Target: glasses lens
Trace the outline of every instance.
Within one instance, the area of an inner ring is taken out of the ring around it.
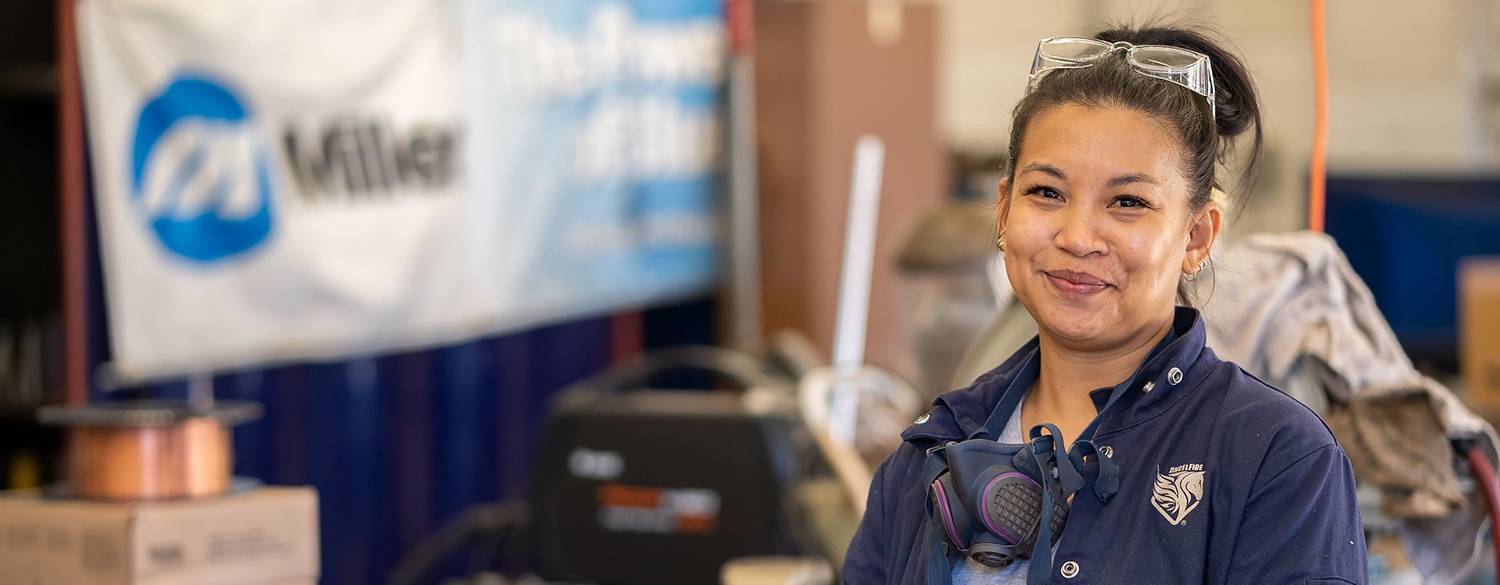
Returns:
[[[1194,52],[1171,47],[1149,46],[1147,47],[1137,47],[1132,54],[1132,58],[1137,64],[1145,67],[1169,70],[1182,70],[1190,67],[1199,62],[1202,56]]]
[[[1110,45],[1093,39],[1071,38],[1056,38],[1047,40],[1042,43],[1041,50],[1046,57],[1056,60],[1068,62],[1080,62],[1094,59],[1110,50]]]

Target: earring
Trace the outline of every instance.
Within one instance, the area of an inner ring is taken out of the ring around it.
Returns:
[[[1002,230],[997,237],[996,242],[996,246],[999,251],[1004,252],[1004,231]]]
[[[1195,271],[1184,274],[1184,280],[1190,282],[1195,281],[1199,273],[1203,271],[1208,266],[1209,260],[1208,258],[1204,258],[1200,263]]]

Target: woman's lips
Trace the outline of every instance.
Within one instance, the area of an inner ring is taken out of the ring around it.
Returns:
[[[1088,273],[1061,270],[1057,271],[1044,271],[1044,274],[1051,285],[1062,293],[1072,296],[1082,296],[1094,294],[1107,289],[1110,285],[1101,279]]]

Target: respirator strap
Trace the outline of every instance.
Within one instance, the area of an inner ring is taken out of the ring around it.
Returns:
[[[951,564],[934,514],[932,498],[925,498],[927,502],[926,526],[924,530],[929,549],[926,560],[927,585],[951,585]],[[924,466],[921,485],[930,486],[948,467],[943,453],[944,447],[939,446],[927,449],[927,456]]]
[[[1052,549],[1052,533],[1053,487],[1059,482],[1051,474],[1043,452],[1033,449],[1030,454],[1042,470],[1042,509],[1039,522],[1037,539],[1034,544],[1028,569],[1027,585],[1043,585],[1049,581],[1053,558]],[[1053,468],[1060,470],[1063,466],[1072,467],[1069,465],[1059,465]],[[1037,441],[1033,441],[1032,446],[1040,446]]]
[[[1064,442],[1060,432],[1055,425],[1043,424],[1031,428],[1028,451],[1041,472],[1042,486],[1042,504],[1037,537],[1032,553],[1027,578],[1028,585],[1045,585],[1050,579],[1053,557],[1052,541],[1053,537],[1052,523],[1055,490],[1065,499],[1071,496],[1083,487],[1083,480],[1064,447]],[[1048,431],[1049,435],[1042,435],[1043,430]]]
[[[1135,384],[1134,374],[1131,379],[1113,389],[1099,415],[1092,420],[1075,440],[1073,447],[1068,454],[1072,466],[1078,469],[1083,469],[1085,464],[1084,457],[1094,454],[1099,466],[1099,473],[1093,483],[1093,490],[1096,497],[1101,503],[1106,503],[1118,492],[1119,482],[1119,467],[1111,458],[1103,455],[1093,440],[1104,414],[1124,396]]]
[[[1034,456],[1044,480],[1053,479],[1060,482],[1061,491],[1066,496],[1070,496],[1082,488],[1084,484],[1082,476],[1074,466],[1060,431],[1054,424],[1044,423],[1030,428],[1028,448]],[[1053,466],[1049,468],[1045,455],[1050,451]],[[1053,477],[1048,473],[1049,469],[1055,469],[1057,476]],[[1042,435],[1043,430],[1047,431],[1049,435]]]
[[[1085,465],[1084,456],[1093,455],[1098,463],[1098,474],[1093,483],[1093,490],[1098,500],[1102,503],[1106,503],[1118,492],[1120,471],[1117,463],[1100,451],[1096,444],[1090,440],[1081,440],[1076,442],[1069,454],[1075,467],[1081,469]]]

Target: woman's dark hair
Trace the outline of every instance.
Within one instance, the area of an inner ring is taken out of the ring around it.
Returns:
[[[1212,189],[1219,186],[1215,177],[1215,162],[1226,162],[1236,137],[1253,128],[1253,140],[1240,186],[1247,187],[1258,166],[1263,141],[1258,98],[1245,67],[1238,58],[1204,33],[1173,27],[1132,28],[1120,26],[1097,33],[1094,38],[1111,43],[1122,41],[1137,45],[1163,45],[1191,50],[1209,56],[1212,70],[1217,114],[1210,125],[1208,100],[1190,90],[1167,81],[1141,74],[1127,62],[1123,51],[1115,51],[1090,67],[1050,71],[1015,107],[1009,145],[1009,177],[1014,181],[1015,167],[1027,129],[1035,116],[1050,108],[1072,103],[1087,106],[1118,106],[1136,110],[1167,123],[1176,131],[1184,150],[1183,171],[1190,184],[1190,209],[1197,210],[1210,200]]]

